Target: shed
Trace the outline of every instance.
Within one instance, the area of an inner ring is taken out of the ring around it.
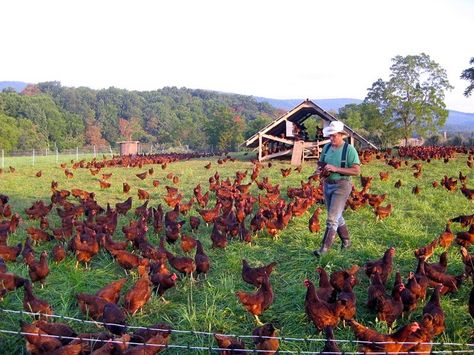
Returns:
[[[122,141],[116,143],[119,144],[120,151],[120,155],[134,155],[138,154],[139,145],[139,141]]]
[[[246,140],[243,144],[246,147],[258,149],[258,160],[261,161],[284,156],[291,156],[291,161],[292,165],[300,165],[304,159],[319,158],[322,146],[330,141],[322,136],[322,129],[337,119],[337,118],[320,107],[310,100],[305,100],[294,108],[275,120]],[[377,147],[345,124],[344,129],[348,135],[349,143],[354,144],[354,141],[358,141],[362,145],[377,149]],[[317,133],[310,138],[305,130],[304,122],[309,119],[317,119]]]

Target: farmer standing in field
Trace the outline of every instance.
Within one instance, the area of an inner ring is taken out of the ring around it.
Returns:
[[[329,137],[330,142],[323,147],[316,173],[320,175],[323,181],[325,204],[327,208],[327,212],[326,229],[323,237],[322,246],[313,252],[316,257],[320,257],[322,254],[327,252],[333,243],[336,233],[339,235],[342,243],[341,249],[348,248],[351,244],[348,230],[344,219],[342,215],[345,207],[346,202],[351,192],[353,184],[350,177],[360,175],[360,162],[358,153],[354,147],[343,140],[348,135],[344,130],[344,124],[339,121],[334,121],[328,126],[323,129],[323,137]]]

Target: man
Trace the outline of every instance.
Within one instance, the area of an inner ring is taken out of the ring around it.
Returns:
[[[360,162],[358,154],[354,147],[343,140],[347,134],[344,130],[344,124],[339,121],[334,121],[328,126],[323,129],[323,135],[330,138],[330,143],[324,146],[316,172],[322,176],[326,176],[323,180],[324,194],[325,204],[327,208],[327,214],[326,227],[321,248],[313,252],[316,257],[320,257],[322,254],[327,252],[333,243],[336,234],[338,234],[342,242],[342,249],[348,248],[351,244],[348,230],[342,215],[353,185],[350,177],[360,175]]]

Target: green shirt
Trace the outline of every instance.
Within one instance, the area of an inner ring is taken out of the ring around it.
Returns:
[[[342,154],[344,143],[339,147],[335,149],[331,146],[326,153],[322,161],[337,167],[341,167]],[[356,165],[360,165],[360,160],[358,154],[356,150],[352,145],[348,144],[347,151],[347,155],[346,168],[349,168],[356,164]],[[338,180],[342,178],[350,179],[350,176],[342,175],[338,173],[331,173],[328,179],[334,180]],[[323,149],[323,153],[324,152],[326,145]]]

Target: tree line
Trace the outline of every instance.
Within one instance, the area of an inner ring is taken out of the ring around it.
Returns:
[[[81,146],[115,146],[116,142],[126,139],[148,143],[172,146],[185,146],[198,151],[225,151],[234,150],[247,138],[284,113],[266,103],[259,103],[253,97],[205,90],[170,87],[152,91],[132,91],[114,88],[95,90],[85,87],[72,88],[63,86],[58,82],[44,82],[33,85],[29,85],[20,93],[7,89],[0,93],[0,148],[6,151],[48,147],[63,149]],[[372,84],[363,103],[347,105],[334,114],[378,146],[385,147],[395,144],[402,138],[407,139],[415,134],[425,136],[436,133],[445,123],[448,113],[444,102],[445,92],[452,89],[445,70],[425,53],[417,55],[397,56],[393,57],[389,80],[379,79]],[[469,96],[474,87],[474,68],[467,68],[460,77],[471,82],[464,94]],[[469,63],[474,64],[474,57]]]
[[[20,93],[7,89],[0,93],[0,148],[6,151],[48,147],[62,149],[86,146],[115,146],[117,141],[128,140],[137,140],[143,143],[148,143],[172,146],[187,146],[191,149],[201,151],[215,151],[234,150],[248,137],[280,115],[280,111],[266,103],[258,103],[253,97],[202,90],[195,90],[184,88],[168,87],[153,91],[132,91],[114,88],[95,90],[85,87],[74,88],[62,86],[60,82],[44,82],[36,84],[30,84]]]

